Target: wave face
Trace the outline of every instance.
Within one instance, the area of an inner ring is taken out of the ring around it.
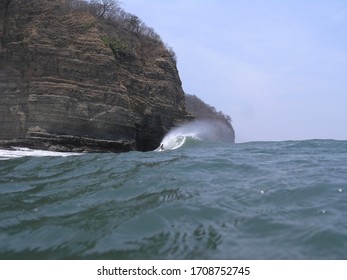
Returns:
[[[156,151],[169,150],[174,150],[179,148],[186,144],[199,141],[208,142],[216,142],[233,143],[233,131],[227,125],[220,121],[216,120],[195,120],[195,121],[187,123],[172,129],[166,134]]]

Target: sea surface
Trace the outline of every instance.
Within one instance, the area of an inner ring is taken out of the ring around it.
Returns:
[[[253,142],[232,144],[203,140],[193,137],[176,138],[177,145],[161,152],[95,153],[76,154],[35,151],[21,148],[10,151],[0,150],[0,259],[266,259],[347,259],[347,141],[318,140],[272,142]]]

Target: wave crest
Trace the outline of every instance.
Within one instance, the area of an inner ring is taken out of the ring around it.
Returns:
[[[234,143],[233,130],[224,123],[220,121],[216,120],[195,120],[195,121],[183,124],[170,130],[165,136],[162,141],[160,145],[155,151],[172,150],[177,149],[183,146],[188,141],[186,140],[198,141],[217,142]]]

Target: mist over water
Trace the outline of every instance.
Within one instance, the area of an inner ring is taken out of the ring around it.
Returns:
[[[28,155],[29,151],[17,151],[16,156],[1,153],[0,172],[0,259],[347,259],[347,163],[347,141],[321,140],[270,142],[253,142],[229,145],[223,142],[211,142],[192,139],[184,143],[180,148],[163,152],[99,153],[51,156]],[[201,137],[200,130],[194,125],[197,134]]]

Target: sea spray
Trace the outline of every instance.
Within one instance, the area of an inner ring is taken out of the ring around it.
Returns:
[[[159,148],[155,151],[167,150],[171,150],[176,149],[184,145],[188,139],[202,141],[217,142],[234,143],[233,133],[232,129],[224,123],[218,120],[213,120],[207,119],[205,120],[196,120],[171,129],[165,136],[162,141]]]

